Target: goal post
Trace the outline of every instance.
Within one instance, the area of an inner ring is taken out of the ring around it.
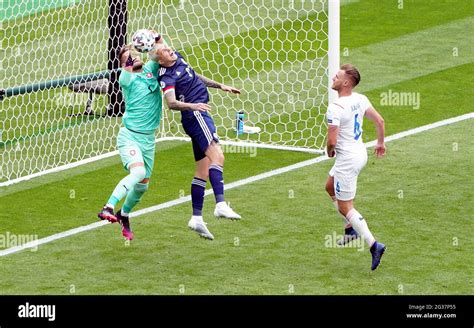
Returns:
[[[233,1],[179,1],[179,5],[163,3],[161,11],[163,33],[170,38],[172,46],[180,51],[191,65],[200,73],[213,79],[242,89],[242,94],[237,97],[211,89],[212,116],[216,124],[218,133],[223,143],[241,144],[248,146],[322,153],[326,129],[324,117],[329,97],[334,97],[334,92],[330,91],[331,76],[339,67],[339,0],[267,0]],[[163,137],[186,137],[179,127],[180,113],[167,111],[162,133]],[[261,132],[238,134],[236,130],[236,114],[243,111],[245,126],[258,128]],[[198,24],[204,20],[207,24]]]
[[[332,83],[332,79],[340,68],[340,0],[329,0],[328,7],[328,103],[332,103],[337,99],[338,95],[336,91],[331,88]]]
[[[123,101],[116,87],[117,76],[113,53],[121,43],[129,42],[133,32],[141,28],[154,28],[162,34],[172,47],[180,52],[197,72],[215,80],[241,89],[243,94],[236,96],[210,88],[212,112],[218,134],[223,143],[238,145],[323,153],[326,130],[324,118],[328,102],[335,96],[330,88],[331,80],[339,66],[339,0],[161,0],[10,0],[1,2],[0,23],[2,30],[0,69],[0,187],[47,173],[65,169],[110,156],[116,151],[116,136],[121,125],[120,113]],[[161,126],[156,135],[157,140],[187,140],[180,123],[180,113],[164,109]],[[259,128],[259,133],[237,133],[236,121],[238,112],[242,112],[245,127]]]

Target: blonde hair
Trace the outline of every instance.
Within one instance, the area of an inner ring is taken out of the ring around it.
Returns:
[[[352,83],[353,88],[354,87],[358,85],[361,79],[360,73],[359,72],[357,68],[351,64],[343,64],[340,69],[344,71],[347,76],[348,76]]]

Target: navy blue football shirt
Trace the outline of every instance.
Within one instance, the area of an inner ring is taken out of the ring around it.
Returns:
[[[209,94],[206,86],[197,75],[194,71],[179,53],[174,51],[178,58],[175,64],[170,67],[161,67],[160,70],[159,78],[158,78],[164,94],[171,89],[175,89],[176,99],[179,101],[190,103],[209,103]],[[192,111],[181,111],[181,113],[183,118],[193,115]],[[207,116],[207,112],[200,113]]]

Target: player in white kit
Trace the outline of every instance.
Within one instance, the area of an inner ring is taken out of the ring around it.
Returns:
[[[375,110],[366,96],[352,91],[360,81],[360,74],[354,66],[347,64],[342,66],[333,79],[332,89],[338,91],[339,97],[334,103],[329,105],[326,115],[328,124],[327,153],[329,157],[336,157],[335,163],[330,171],[326,186],[326,190],[331,197],[335,205],[345,222],[345,232],[344,237],[338,244],[343,245],[362,236],[369,245],[372,256],[371,270],[375,270],[380,263],[381,258],[386,248],[384,244],[377,242],[370,231],[364,218],[352,205],[356,194],[358,175],[367,163],[367,152],[362,140],[362,129],[364,116],[375,123],[377,132],[377,143],[375,147],[375,154],[379,159],[385,155],[384,134],[384,121],[380,114]]]

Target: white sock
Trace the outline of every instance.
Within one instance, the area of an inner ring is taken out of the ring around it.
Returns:
[[[340,215],[344,222],[344,228],[346,229],[352,227],[350,223],[346,218],[346,217],[339,212],[338,202],[337,201],[336,196],[331,196],[333,203],[334,206],[338,214]]]
[[[112,208],[110,209],[114,210],[114,205],[113,205],[109,203],[108,204],[107,202],[106,207]]]
[[[202,223],[203,221],[203,217],[201,216],[194,216],[193,214],[192,219]]]
[[[129,215],[129,213],[124,212],[122,208],[121,213],[121,215],[125,217],[128,217]]]
[[[366,221],[358,211],[353,208],[348,213],[346,217],[348,221],[352,224],[352,227],[356,230],[358,234],[362,236],[370,247],[375,241],[375,239],[369,229]]]

